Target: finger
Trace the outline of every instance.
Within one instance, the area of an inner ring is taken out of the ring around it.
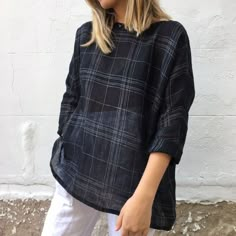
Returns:
[[[148,236],[148,234],[149,230],[146,230],[142,231],[142,232],[141,236]]]
[[[122,227],[122,229],[121,236],[131,236],[131,233],[126,229]]]
[[[144,231],[132,232],[129,231],[129,232],[128,236],[148,236],[147,233],[147,231]]]
[[[123,213],[124,212],[120,212],[119,216],[117,217],[115,231],[116,229],[116,231],[120,229],[122,225]]]
[[[128,236],[143,236],[143,232],[142,231],[132,232],[133,231],[128,231]]]

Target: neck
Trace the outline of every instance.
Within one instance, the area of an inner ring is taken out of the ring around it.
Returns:
[[[113,9],[115,12],[115,22],[117,22],[124,23],[125,13],[126,12],[127,0],[125,1],[118,1],[118,2],[113,8]]]

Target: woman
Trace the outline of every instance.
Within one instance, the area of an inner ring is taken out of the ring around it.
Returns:
[[[58,132],[60,137],[54,142],[50,164],[52,173],[56,180],[56,191],[46,218],[42,235],[47,236],[55,235],[82,236],[91,234],[101,212],[106,212],[108,217],[109,235],[136,235],[149,236],[154,235],[155,230],[170,230],[176,221],[175,176],[175,166],[180,162],[187,133],[189,111],[195,96],[195,92],[191,59],[191,53],[188,35],[184,27],[180,22],[172,20],[161,8],[158,2],[154,0],[86,0],[92,10],[92,21],[85,22],[77,29],[74,47],[74,51],[66,80],[66,89],[61,104]]]

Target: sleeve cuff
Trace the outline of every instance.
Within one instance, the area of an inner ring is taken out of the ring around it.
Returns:
[[[157,140],[156,138],[148,150],[148,154],[150,155],[150,153],[155,152],[160,152],[165,153],[171,156],[171,163],[178,164],[179,164],[180,161],[182,156],[183,151],[183,147],[182,146],[179,142],[175,140],[158,138]]]

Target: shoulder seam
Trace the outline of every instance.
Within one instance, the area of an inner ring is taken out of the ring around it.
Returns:
[[[88,21],[83,23],[77,28],[76,33],[76,38],[80,36],[80,34],[88,31],[89,32],[87,29],[87,28],[91,27],[92,23],[92,21]]]

